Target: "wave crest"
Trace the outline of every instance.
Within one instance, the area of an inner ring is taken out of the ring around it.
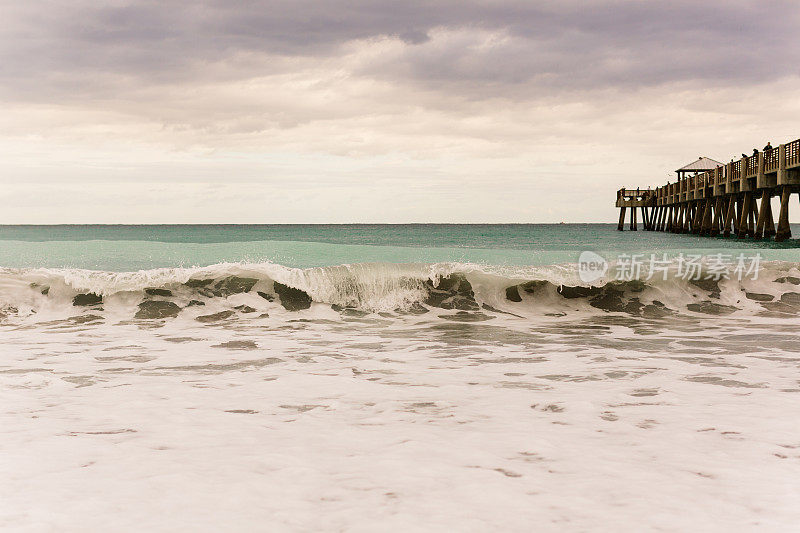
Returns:
[[[174,311],[193,306],[256,308],[276,305],[291,310],[306,309],[314,303],[367,312],[400,312],[436,308],[463,311],[488,310],[526,316],[591,311],[618,312],[654,318],[681,312],[709,314],[728,314],[736,312],[796,314],[800,309],[800,272],[796,263],[774,262],[764,263],[758,280],[686,280],[677,278],[627,281],[601,280],[591,285],[580,282],[576,264],[529,268],[452,263],[420,264],[369,263],[303,269],[292,268],[272,263],[227,263],[195,268],[168,268],[131,272],[109,272],[74,269],[0,269],[0,307],[6,315],[102,305],[130,314],[145,301],[168,300],[175,306],[147,304],[150,308]]]

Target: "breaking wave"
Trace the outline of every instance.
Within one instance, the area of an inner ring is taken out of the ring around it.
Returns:
[[[323,305],[343,313],[422,314],[441,309],[458,313],[490,314],[519,317],[556,316],[578,312],[613,312],[649,318],[662,318],[677,314],[724,315],[735,314],[785,316],[800,315],[800,271],[797,263],[771,262],[762,264],[757,279],[683,279],[676,277],[619,281],[603,279],[593,283],[581,283],[577,266],[572,264],[537,267],[517,267],[454,263],[419,264],[369,263],[302,269],[292,268],[272,263],[224,263],[206,267],[157,269],[123,273],[74,269],[0,269],[0,320],[76,312],[76,308],[111,314],[119,318],[160,319],[183,317],[197,318],[214,313],[276,313],[303,311]]]

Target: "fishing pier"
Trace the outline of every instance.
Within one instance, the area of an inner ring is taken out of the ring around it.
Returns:
[[[725,164],[703,157],[677,170],[677,181],[652,189],[620,189],[617,193],[616,207],[620,209],[618,230],[624,230],[626,211],[630,209],[630,230],[638,230],[637,210],[641,215],[644,230],[728,237],[733,233],[739,238],[769,239],[774,236],[776,242],[791,238],[789,222],[789,203],[792,193],[800,193],[800,139],[772,148],[769,144],[761,151],[756,150],[749,156],[742,154],[741,159]],[[779,215],[776,227],[772,209],[772,198],[779,198]]]

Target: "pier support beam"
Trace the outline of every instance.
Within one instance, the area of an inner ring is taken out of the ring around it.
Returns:
[[[689,218],[689,204],[684,202],[680,207],[679,222],[679,226],[677,229],[677,233],[684,233],[687,227]]]
[[[771,192],[767,201],[765,212],[766,211],[765,219],[764,238],[768,239],[775,235],[775,225],[772,211],[771,202]]]
[[[770,194],[768,190],[764,189],[762,195],[758,218],[756,224],[754,239],[763,239],[765,234],[766,216],[768,209],[769,211]]]
[[[693,206],[692,202],[686,202],[684,205],[684,214],[683,227],[681,231],[683,233],[691,233],[691,225],[693,218],[694,213]]]
[[[724,214],[724,201],[722,197],[718,197],[715,202],[714,213],[714,218],[710,229],[709,236],[717,236],[720,232],[723,224]]]
[[[712,227],[712,201],[709,197],[705,202],[703,213],[703,217],[700,229],[700,235],[710,235]]]
[[[619,219],[618,228],[617,226],[618,231],[623,231],[624,227],[624,223],[625,217],[626,207],[621,207],[620,210],[620,215]]]
[[[742,215],[744,202],[744,195],[740,194],[737,198],[736,203],[736,215],[734,219],[734,231],[738,234],[740,227],[740,223]]]
[[[680,219],[680,215],[682,208],[681,204],[676,204],[674,208],[674,215],[672,227],[671,231],[676,234],[679,230]]]
[[[691,215],[691,206],[688,202],[682,203],[682,207],[681,220],[682,218],[681,226],[679,229],[679,233],[684,233],[688,232]]]
[[[780,212],[776,236],[774,241],[779,242],[784,241],[791,237],[791,232],[788,219],[789,207],[789,202],[791,191],[790,187],[784,186],[782,191]]]
[[[723,224],[723,237],[730,237],[731,229],[735,216],[736,199],[735,195],[731,195],[729,199],[727,212]]]
[[[758,216],[759,211],[756,199],[755,194],[752,193],[750,203],[750,211],[748,217],[748,234],[751,238],[755,236],[756,223]]]
[[[746,192],[744,195],[744,199],[741,205],[739,216],[738,237],[740,239],[744,239],[748,233],[748,221],[750,213],[751,198],[752,198],[751,192]]]
[[[694,204],[694,215],[692,221],[691,233],[695,234],[701,234],[702,228],[702,224],[704,217],[704,204],[697,200]]]

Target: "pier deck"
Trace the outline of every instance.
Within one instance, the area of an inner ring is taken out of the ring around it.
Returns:
[[[750,237],[760,239],[775,237],[775,241],[783,241],[792,236],[789,226],[789,201],[792,193],[800,193],[800,138],[744,157],[689,176],[686,167],[678,171],[679,179],[675,182],[651,189],[620,189],[617,193],[616,207],[620,208],[618,230],[623,231],[626,210],[630,208],[630,230],[637,230],[637,208],[641,212],[644,230],[680,233],[691,233],[708,236],[729,236],[733,233],[740,238]],[[774,221],[771,205],[773,196],[781,199],[777,227]]]

